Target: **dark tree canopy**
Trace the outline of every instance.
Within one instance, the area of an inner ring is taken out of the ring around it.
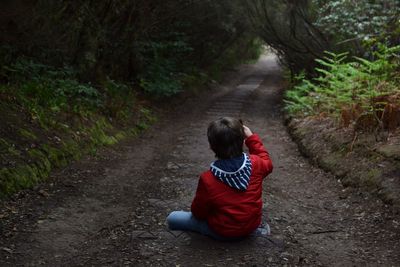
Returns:
[[[358,56],[365,56],[369,49],[363,48],[363,43],[373,40],[383,41],[393,45],[399,44],[400,28],[400,2],[395,0],[364,0],[360,1],[340,0],[333,1],[319,0],[288,0],[284,1],[264,0],[249,0],[244,1],[248,15],[254,27],[265,42],[276,50],[292,71],[297,72],[304,69],[311,73],[315,66],[314,59],[322,56],[324,51],[349,51]]]
[[[185,72],[189,68],[204,68],[215,63],[230,49],[236,50],[236,58],[246,58],[254,45],[254,36],[239,1],[217,0],[206,1],[186,0],[174,0],[170,1],[152,0],[65,1],[61,0],[48,1],[44,0],[29,1],[17,0],[7,0],[2,3],[2,13],[0,27],[1,34],[0,39],[2,46],[10,47],[15,54],[31,56],[47,64],[59,65],[68,64],[78,68],[82,78],[91,80],[107,75],[128,80],[140,75],[145,80],[156,72],[163,71],[176,73]]]

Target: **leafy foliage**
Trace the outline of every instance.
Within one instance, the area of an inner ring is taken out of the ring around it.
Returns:
[[[0,86],[0,93],[8,96],[14,98],[17,103],[30,114],[31,119],[38,121],[43,128],[53,128],[60,124],[59,119],[60,116],[88,118],[95,113],[102,113],[122,122],[131,116],[134,109],[135,97],[132,88],[124,84],[118,83],[108,78],[101,87],[95,87],[89,83],[84,83],[79,81],[76,73],[69,67],[57,68],[22,59],[17,61],[9,66],[4,66],[2,71],[3,75],[8,81],[9,85]]]
[[[353,61],[347,62],[347,53],[338,54],[327,52],[327,56],[317,61],[321,67],[315,69],[320,75],[312,80],[307,80],[303,74],[296,77],[298,84],[286,93],[286,108],[289,113],[304,116],[324,114],[338,118],[346,126],[353,122],[362,128],[380,125],[393,129],[400,126],[400,100],[399,60],[397,56],[400,50],[400,46],[389,47],[379,44],[379,50],[374,52],[375,60],[369,60],[355,57]]]
[[[186,34],[182,32],[170,32],[162,34],[153,40],[141,43],[140,51],[144,58],[144,64],[147,66],[139,76],[139,81],[142,88],[149,93],[160,96],[170,96],[182,91],[182,84],[181,80],[183,75],[182,71],[189,63],[185,60],[185,56],[193,50],[193,49],[188,42]]]
[[[314,0],[314,5],[320,7],[317,9],[318,15],[316,25],[337,40],[355,39],[360,41],[378,37],[379,36],[390,33],[390,25],[395,24],[400,18],[400,3],[396,0],[355,1],[343,0],[328,1],[322,0]]]

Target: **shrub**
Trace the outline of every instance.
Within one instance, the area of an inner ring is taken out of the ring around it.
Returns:
[[[380,44],[373,54],[375,59],[371,60],[356,58],[352,61],[347,61],[347,53],[337,54],[328,52],[326,57],[316,60],[321,67],[315,69],[320,75],[316,78],[308,81],[303,74],[296,77],[297,84],[285,94],[286,110],[290,113],[299,116],[305,116],[323,114],[337,118],[345,127],[353,123],[361,129],[381,127],[392,129],[400,126],[400,103],[399,59],[397,55],[400,50],[400,46],[390,47]]]

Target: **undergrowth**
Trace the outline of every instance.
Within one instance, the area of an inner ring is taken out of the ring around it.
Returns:
[[[349,60],[347,53],[336,54],[331,52],[326,52],[326,57],[317,60],[320,66],[316,70],[320,75],[313,79],[307,79],[303,73],[294,78],[296,85],[286,92],[285,99],[286,109],[289,114],[296,116],[329,116],[335,118],[341,125],[346,127],[351,125],[360,130],[378,130],[385,129],[394,130],[400,126],[400,78],[399,59],[400,46],[388,47],[380,43],[373,53],[373,58],[369,59],[355,57]]]
[[[15,59],[8,53],[0,53],[2,65],[0,69],[0,119],[2,123],[0,130],[0,198],[33,186],[47,177],[53,168],[62,167],[86,153],[94,153],[100,146],[113,144],[128,135],[136,134],[147,127],[155,119],[150,110],[142,106],[143,101],[138,101],[138,92],[143,91],[150,96],[161,97],[168,97],[190,88],[200,87],[212,79],[217,79],[224,68],[238,64],[245,60],[259,56],[261,42],[249,42],[247,38],[223,50],[210,68],[202,70],[185,57],[192,49],[183,35],[179,33],[170,33],[165,37],[139,44],[147,66],[129,83],[122,83],[109,78],[96,79],[96,84],[82,81],[82,77],[76,67],[56,67],[40,63],[35,60],[20,56]],[[237,51],[246,47],[241,56],[237,56]]]
[[[149,110],[138,103],[136,95],[131,86],[107,79],[100,86],[95,86],[89,83],[80,82],[72,69],[67,67],[57,68],[24,59],[20,59],[14,63],[3,67],[1,71],[1,80],[5,82],[0,87],[0,119],[2,124],[0,131],[0,197],[5,197],[26,188],[30,188],[47,177],[52,169],[66,166],[70,161],[79,159],[83,155],[87,153],[95,153],[98,148],[104,145],[110,145],[129,135],[134,135],[146,128],[155,118]]]

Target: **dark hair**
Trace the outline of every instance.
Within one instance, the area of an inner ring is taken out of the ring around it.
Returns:
[[[243,152],[244,131],[243,126],[240,120],[228,117],[224,117],[210,123],[208,127],[207,134],[209,143],[217,158],[222,159],[228,159],[240,156]]]

